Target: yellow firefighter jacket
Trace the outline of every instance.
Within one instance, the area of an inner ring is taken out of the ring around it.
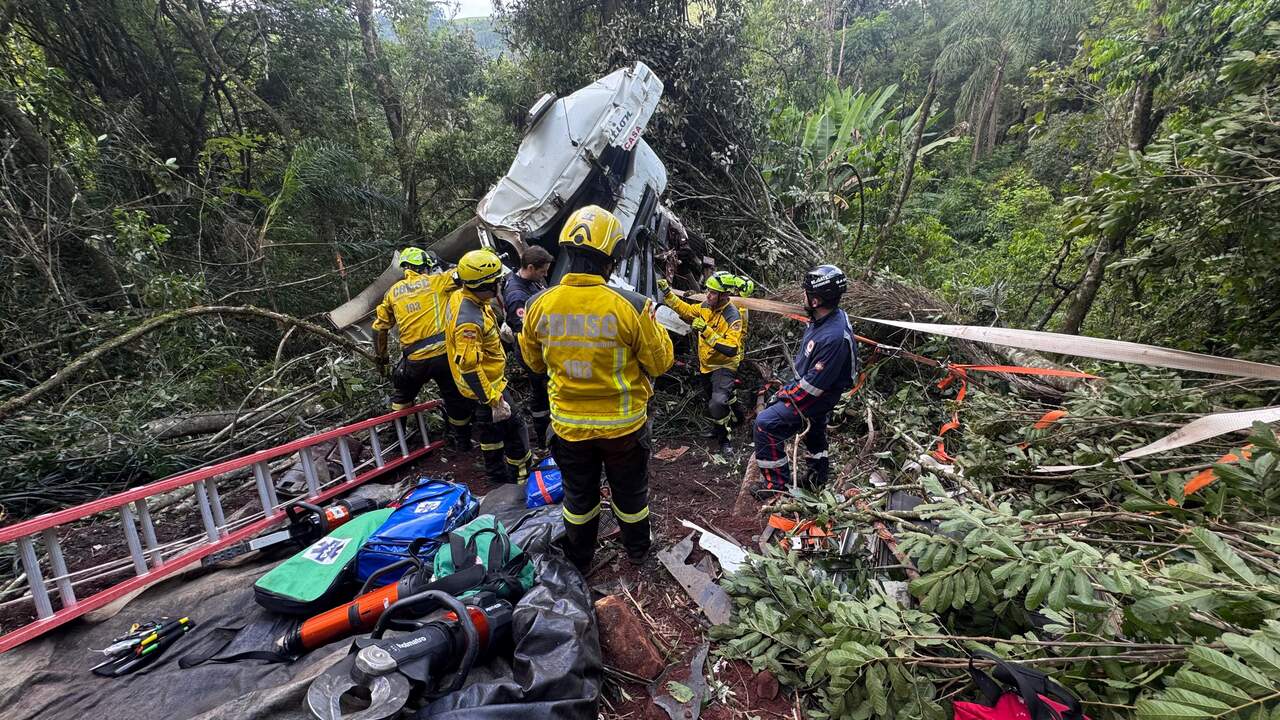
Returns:
[[[719,309],[713,309],[703,304],[695,305],[683,301],[670,291],[665,298],[665,303],[685,321],[690,322],[696,318],[702,318],[707,324],[698,337],[698,354],[701,373],[708,373],[720,368],[737,370],[743,354],[742,347],[745,334],[745,319],[739,308],[730,301]]]
[[[463,287],[450,296],[446,313],[447,317],[445,339],[449,365],[454,381],[463,396],[488,404],[495,402],[507,385],[505,374],[505,353],[501,343],[496,316],[488,301],[480,299],[470,290]]]
[[[410,360],[423,360],[438,356],[445,352],[445,312],[448,299],[455,287],[450,273],[422,274],[406,269],[404,278],[390,288],[377,308],[373,329],[384,332],[398,325],[400,346]]]
[[[552,428],[557,435],[567,441],[620,437],[640,429],[647,420],[647,403],[652,394],[651,378],[666,372],[674,362],[671,338],[654,320],[655,304],[643,295],[606,286],[602,276],[569,272],[558,285],[538,293],[529,300],[519,341],[524,361],[534,372],[547,374]]]

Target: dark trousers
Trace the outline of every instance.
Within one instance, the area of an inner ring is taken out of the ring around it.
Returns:
[[[474,402],[477,432],[487,475],[490,481],[500,483],[515,483],[524,478],[531,457],[525,423],[519,414],[519,409],[509,391],[504,391],[503,396],[512,409],[512,414],[508,419],[498,422],[493,421],[493,408],[486,403]]]
[[[550,420],[550,408],[548,392],[548,377],[544,374],[536,374],[526,366],[521,358],[521,364],[524,368],[530,384],[530,394],[528,408],[532,419],[535,444],[542,446],[548,442],[548,432]]]
[[[811,463],[816,460],[825,461],[828,447],[826,428],[832,404],[826,403],[813,407],[803,415],[790,403],[778,400],[760,412],[756,419],[754,442],[756,459],[762,478],[762,490],[785,491],[791,480],[791,474],[788,441],[803,429],[808,418],[809,428],[803,439],[807,453],[806,457]]]
[[[404,357],[396,364],[391,376],[392,387],[391,400],[394,410],[413,405],[420,390],[429,381],[434,381],[444,406],[451,433],[456,439],[469,443],[471,434],[470,425],[473,413],[473,402],[461,395],[454,381],[446,355],[442,354],[425,360],[410,360]]]
[[[647,469],[650,451],[649,429],[647,424],[642,429],[618,438],[567,441],[553,434],[551,445],[552,453],[561,472],[565,493],[563,508],[566,532],[566,555],[584,573],[589,568],[596,549],[601,503],[600,485],[602,468],[610,487],[612,509],[620,527],[622,542],[629,557],[638,561],[646,557],[651,545],[647,482]]]
[[[703,376],[709,389],[708,410],[708,417],[712,422],[716,440],[727,440],[729,433],[729,429],[733,422],[733,415],[732,410],[736,400],[736,372],[727,368],[718,368]]]

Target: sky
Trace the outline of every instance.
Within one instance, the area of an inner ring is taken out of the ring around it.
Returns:
[[[492,14],[492,4],[491,0],[456,0],[458,7],[458,11],[456,17],[461,18],[489,16]]]

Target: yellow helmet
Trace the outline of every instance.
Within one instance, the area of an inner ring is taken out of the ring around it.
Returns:
[[[735,293],[739,291],[741,283],[737,277],[725,271],[718,271],[706,278],[704,285],[706,289],[717,292],[724,293]]]
[[[500,258],[490,249],[476,249],[468,252],[461,257],[457,266],[455,273],[458,279],[464,286],[474,289],[495,281],[505,273]]]
[[[560,234],[559,244],[572,247],[593,249],[607,257],[613,257],[620,251],[623,232],[620,221],[610,212],[596,205],[590,205],[577,210],[568,217]]]

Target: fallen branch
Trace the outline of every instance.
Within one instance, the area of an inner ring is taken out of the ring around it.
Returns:
[[[199,306],[161,314],[147,320],[130,330],[95,347],[64,367],[42,383],[15,398],[11,398],[0,405],[0,419],[30,404],[78,375],[80,371],[106,354],[150,333],[159,328],[178,320],[207,315],[227,315],[265,318],[300,328],[350,350],[376,364],[375,356],[354,342],[313,323],[288,315],[251,306]]]

